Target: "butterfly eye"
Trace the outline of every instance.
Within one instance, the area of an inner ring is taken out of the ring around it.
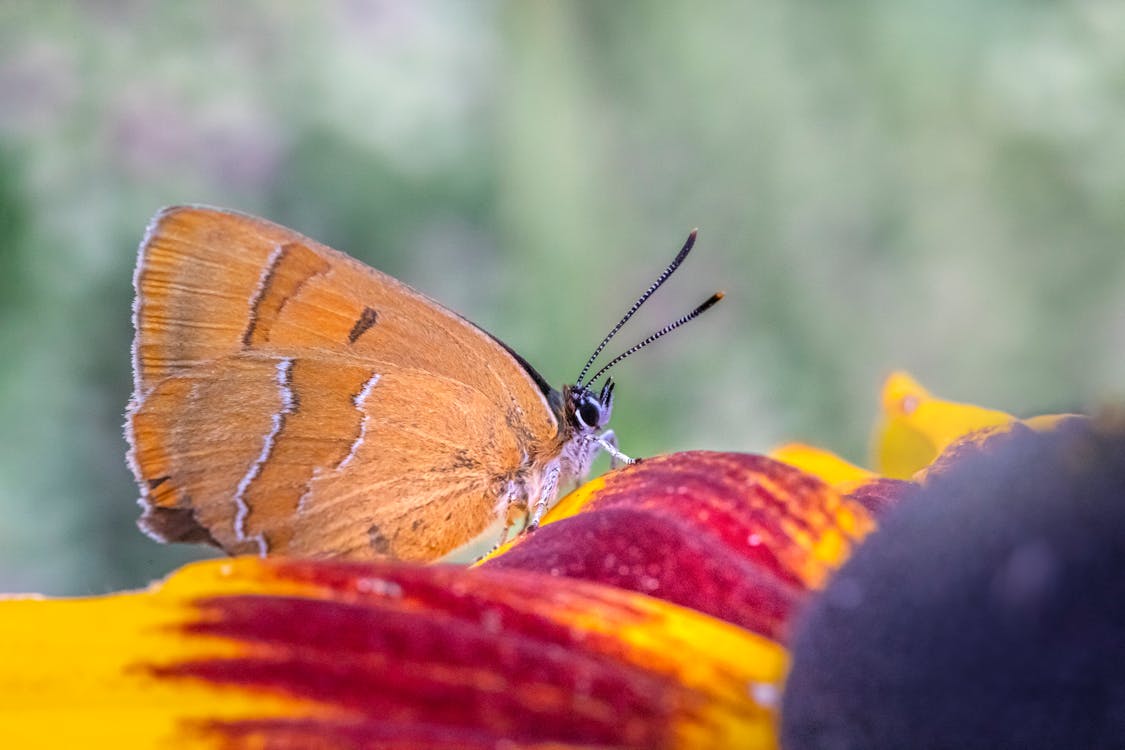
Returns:
[[[590,428],[599,426],[602,415],[599,405],[594,400],[584,400],[578,404],[576,415],[580,423],[584,426]]]

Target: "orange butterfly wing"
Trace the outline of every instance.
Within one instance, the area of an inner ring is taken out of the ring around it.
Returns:
[[[208,541],[232,553],[265,552],[362,558],[386,555],[413,560],[432,560],[474,538],[499,516],[512,489],[558,453],[561,437],[541,380],[501,344],[459,316],[385,274],[282,227],[244,215],[202,208],[171,208],[156,216],[143,241],[136,274],[134,365],[135,391],[127,419],[131,464],[142,491],[142,529],[165,541]]]

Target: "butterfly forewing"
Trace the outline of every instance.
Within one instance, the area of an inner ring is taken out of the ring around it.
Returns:
[[[129,415],[132,465],[142,490],[143,527],[163,540],[208,540],[231,552],[270,552],[357,557],[383,555],[430,560],[475,537],[495,518],[505,487],[534,461],[558,451],[559,429],[538,380],[499,343],[460,317],[390,277],[282,227],[242,215],[201,208],[174,208],[157,215],[142,245],[135,281],[135,392]]]

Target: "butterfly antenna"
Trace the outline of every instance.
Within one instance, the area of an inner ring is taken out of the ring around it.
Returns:
[[[693,248],[697,234],[698,229],[693,229],[676,257],[652,284],[636,301],[621,319],[605,337],[595,350],[583,368],[576,381],[576,385],[581,385],[584,377],[609,342],[646,301],[672,274],[682,263]]]
[[[724,296],[724,292],[717,292],[688,314],[669,324],[655,332],[613,359],[590,378],[587,384],[592,384],[615,365],[641,349],[696,318],[720,301]]]

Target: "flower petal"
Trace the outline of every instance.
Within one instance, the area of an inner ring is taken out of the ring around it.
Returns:
[[[760,455],[695,451],[656,457],[600,478],[565,498],[536,532],[524,536],[505,553],[486,561],[482,567],[530,570],[600,582],[651,595],[711,614],[773,639],[783,640],[791,613],[809,590],[819,587],[850,552],[851,546],[873,527],[871,517],[860,505],[844,498],[815,477],[780,462]]]
[[[0,620],[3,624],[4,654],[0,669],[0,722],[7,747],[148,747],[167,742],[173,734],[181,747],[205,746],[199,731],[186,723],[189,719],[233,722],[252,718],[312,715],[312,706],[294,696],[264,691],[216,691],[215,687],[196,681],[159,679],[153,670],[194,660],[230,659],[248,652],[247,648],[232,641],[201,637],[185,638],[179,633],[185,622],[195,621],[201,615],[192,600],[221,588],[229,595],[247,594],[255,588],[243,577],[231,575],[237,567],[225,562],[191,567],[153,590],[86,599],[52,600],[31,597],[0,599]],[[278,586],[271,590],[278,595],[296,592],[300,587]]]
[[[801,443],[788,443],[769,452],[770,457],[814,475],[837,489],[845,488],[849,489],[877,477],[875,473],[857,466],[826,450]]]
[[[461,569],[450,566],[364,565],[303,561],[238,559],[191,565],[150,591],[71,601],[13,600],[0,603],[9,655],[0,671],[0,715],[13,746],[56,746],[297,747],[492,748],[502,741],[509,747],[774,747],[774,715],[768,703],[777,693],[787,663],[782,647],[703,615],[658,600],[589,583],[515,571]]]
[[[908,479],[929,464],[951,443],[971,433],[987,428],[1010,424],[1016,419],[1003,412],[937,399],[906,373],[894,372],[885,382],[882,395],[883,417],[876,430],[873,449],[875,466],[879,473],[890,478]]]
[[[1041,415],[1021,420],[1002,412],[936,398],[905,373],[895,372],[885,383],[883,397],[883,418],[875,433],[873,450],[878,470],[887,477],[922,480],[929,467],[940,457],[944,462],[997,434],[1021,427],[1039,431],[1053,430],[1083,416],[1074,414]]]
[[[917,486],[914,482],[883,477],[853,464],[826,450],[799,443],[791,443],[777,448],[770,452],[771,457],[815,475],[831,485],[841,494],[862,506],[876,518],[898,503],[907,493]]]

